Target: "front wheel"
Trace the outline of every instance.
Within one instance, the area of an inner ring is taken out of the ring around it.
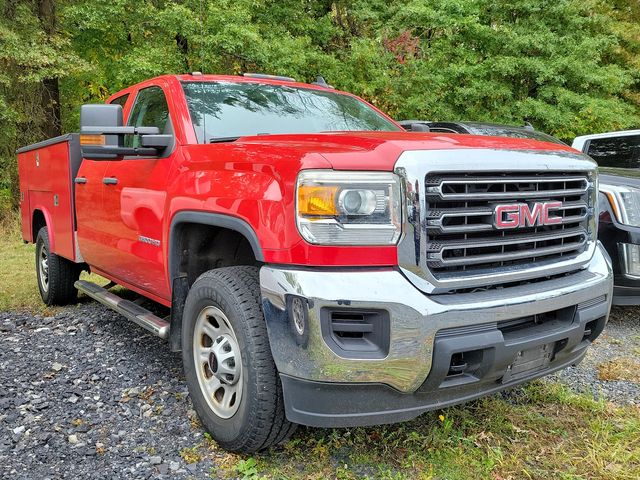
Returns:
[[[280,381],[271,353],[264,317],[261,308],[257,268],[240,266],[215,269],[202,274],[193,284],[187,297],[183,316],[182,347],[184,368],[190,394],[196,411],[204,426],[220,446],[230,451],[250,453],[262,450],[285,440],[295,430],[295,425],[286,420]]]
[[[77,291],[74,285],[78,279],[80,274],[80,269],[77,264],[70,261],[51,252],[49,238],[46,226],[42,227],[37,234],[36,247],[36,256],[35,263],[39,290],[42,300],[47,305],[64,305],[75,302],[77,298]]]

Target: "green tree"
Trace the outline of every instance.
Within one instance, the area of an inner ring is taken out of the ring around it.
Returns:
[[[17,176],[14,151],[20,146],[60,134],[60,102],[58,86],[58,79],[72,75],[82,68],[83,62],[69,50],[69,39],[58,30],[54,0],[24,0],[18,1],[0,0],[0,126],[0,191],[6,202],[7,192],[12,191],[11,199],[14,206],[17,198]]]
[[[250,71],[288,75],[309,82],[321,73],[329,83],[360,95],[396,118],[419,118],[435,120],[477,120],[512,123],[532,122],[536,127],[567,140],[582,133],[638,127],[640,115],[640,4],[626,0],[391,0],[13,0],[0,0],[0,167],[0,190],[15,184],[15,148],[57,133],[59,123],[63,132],[77,130],[79,105],[103,100],[121,88],[156,75],[199,70],[210,73],[237,74]]]
[[[638,56],[625,57],[623,52],[637,50],[637,39],[624,39],[612,8],[606,2],[563,0],[548,1],[518,0],[509,2],[436,0],[432,2],[410,1],[395,2],[393,7],[380,12],[375,21],[396,52],[402,49],[402,38],[419,39],[419,49],[395,65],[397,82],[386,108],[399,115],[442,120],[466,119],[513,123],[530,121],[540,128],[564,139],[586,132],[627,128],[638,124],[638,104],[629,93],[637,89],[637,79],[631,61]]]

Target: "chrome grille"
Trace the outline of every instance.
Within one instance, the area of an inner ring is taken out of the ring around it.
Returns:
[[[587,249],[589,239],[590,183],[588,172],[519,172],[498,173],[492,172],[467,174],[430,172],[425,178],[426,254],[426,265],[436,278],[445,278],[453,274],[459,277],[492,271],[496,272],[543,261],[551,261],[575,257]],[[560,201],[563,205],[553,213],[562,219],[559,224],[498,230],[494,226],[493,212],[496,204],[545,202]]]

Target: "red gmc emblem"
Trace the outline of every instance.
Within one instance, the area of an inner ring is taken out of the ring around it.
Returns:
[[[528,204],[524,203],[519,203],[500,205],[495,206],[494,211],[494,224],[497,229],[510,229],[514,228],[560,224],[562,223],[562,218],[550,215],[550,211],[558,209],[562,207],[562,202],[555,201],[553,202],[537,202]]]

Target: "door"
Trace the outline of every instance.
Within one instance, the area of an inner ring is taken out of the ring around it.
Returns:
[[[134,285],[150,293],[166,299],[170,298],[168,283],[165,277],[165,260],[163,254],[162,235],[168,178],[171,166],[170,147],[167,154],[159,157],[127,157],[123,160],[109,162],[102,182],[104,186],[103,201],[106,220],[106,240],[104,248],[109,258],[103,263],[105,272],[115,278]],[[174,134],[165,93],[158,85],[140,89],[132,106],[127,125],[138,126],[158,127],[161,133]],[[125,146],[140,147],[140,138],[136,136],[125,137]]]
[[[106,240],[105,235],[106,230],[105,223],[105,212],[102,206],[103,184],[102,182],[107,166],[105,161],[83,159],[74,182],[76,219],[79,250],[85,262],[92,266],[98,267],[104,264],[104,253],[103,246]]]

